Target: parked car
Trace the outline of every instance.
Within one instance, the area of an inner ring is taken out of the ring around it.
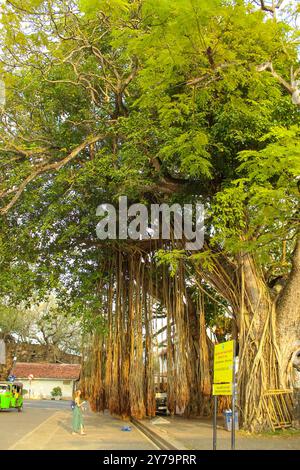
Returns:
[[[155,396],[156,404],[156,414],[168,414],[167,399],[167,393],[165,392],[156,392]]]

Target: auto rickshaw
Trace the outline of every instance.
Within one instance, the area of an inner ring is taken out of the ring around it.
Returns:
[[[23,384],[15,382],[12,383],[8,382],[0,382],[0,411],[12,409],[17,409],[20,413],[23,408]]]

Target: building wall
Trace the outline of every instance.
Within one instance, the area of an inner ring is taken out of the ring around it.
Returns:
[[[59,386],[62,390],[62,399],[71,399],[73,394],[73,387],[74,381],[72,380],[67,381],[63,380],[53,379],[35,379],[31,381],[31,392],[30,396],[35,399],[52,398],[51,393],[54,387]],[[19,379],[19,378],[15,380],[23,383],[23,387],[28,391],[30,390],[30,384],[29,380],[25,379]],[[24,396],[28,399],[28,394]]]
[[[5,364],[0,364],[0,380],[5,380],[9,374],[10,370],[13,365],[13,357],[17,357],[17,362],[37,362],[60,363],[77,364],[81,362],[81,357],[76,355],[65,353],[46,346],[46,345],[22,343],[17,343],[11,339],[5,339],[5,347],[6,351],[1,353],[3,357],[5,353],[6,359]]]
[[[0,339],[0,366],[6,364],[6,348],[5,341],[2,339]]]

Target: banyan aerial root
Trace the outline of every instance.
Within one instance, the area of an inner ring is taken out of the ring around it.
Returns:
[[[99,284],[98,290],[101,301],[101,310],[94,315],[101,315],[106,326],[100,331],[90,333],[86,339],[83,364],[82,386],[91,403],[92,409],[99,411],[107,409],[113,414],[124,417],[132,416],[138,418],[146,416],[154,416],[156,411],[155,391],[167,391],[169,413],[184,412],[189,415],[201,413],[201,403],[209,415],[211,408],[211,385],[210,368],[211,356],[206,343],[207,339],[205,331],[200,332],[200,323],[197,316],[196,334],[190,329],[190,315],[184,263],[180,263],[177,272],[171,276],[168,267],[156,268],[154,255],[136,250],[122,252],[116,250],[107,265],[101,269],[106,274]],[[205,362],[207,370],[203,370],[202,357]],[[161,335],[156,333],[162,329]]]

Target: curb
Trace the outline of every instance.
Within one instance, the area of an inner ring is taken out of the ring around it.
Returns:
[[[162,435],[160,428],[156,428],[154,431],[149,425],[150,424],[141,421],[131,417],[131,422],[157,446],[161,450],[191,450],[186,447],[180,442],[174,439],[171,439],[168,435],[168,438]]]

